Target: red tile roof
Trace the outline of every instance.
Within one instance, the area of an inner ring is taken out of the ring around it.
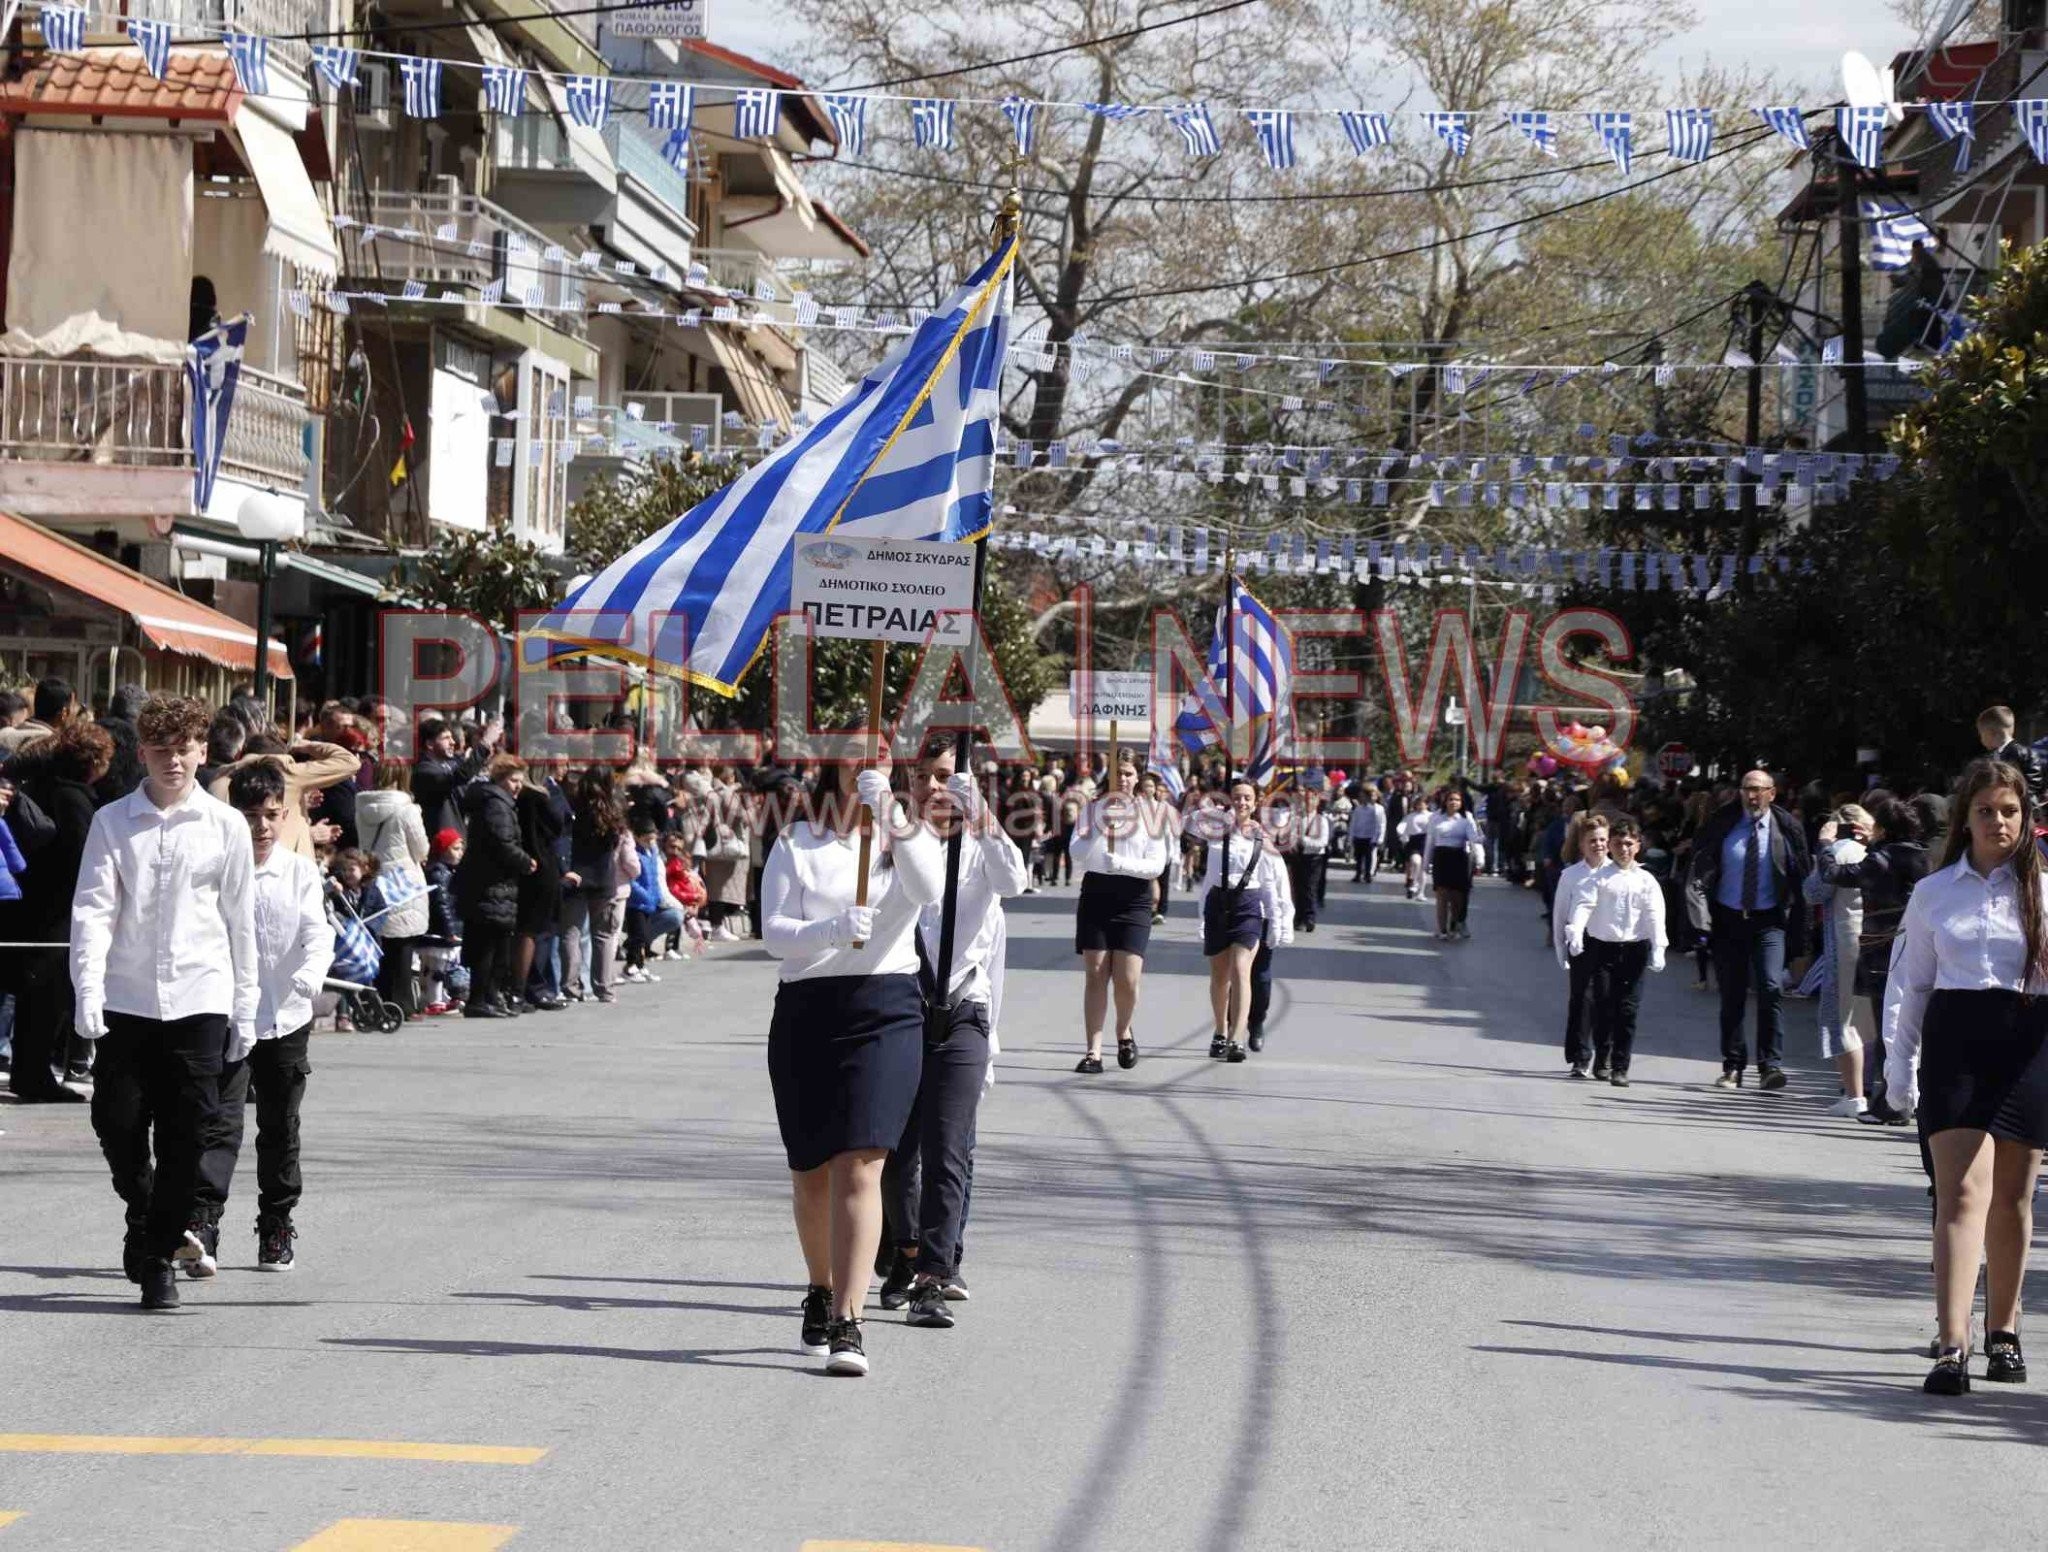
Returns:
[[[803,91],[805,85],[800,78],[730,49],[702,39],[688,39],[680,42],[683,50],[725,63],[754,75],[779,88]]]
[[[207,49],[173,49],[163,82],[150,77],[137,50],[127,46],[93,47],[78,55],[44,55],[21,78],[0,84],[0,113],[19,115],[119,116],[226,122],[231,120],[242,96],[226,53]]]

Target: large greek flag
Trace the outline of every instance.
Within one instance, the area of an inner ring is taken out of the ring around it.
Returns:
[[[811,429],[612,563],[570,594],[534,634],[675,671],[718,693],[731,695],[764,646],[775,617],[789,610],[792,539],[831,530],[857,537],[963,541],[981,536],[991,525],[996,416],[1010,322],[1016,243],[1013,238]]]
[[[1250,759],[1242,775],[1263,786],[1273,775],[1279,755],[1292,744],[1291,712],[1294,660],[1292,639],[1269,609],[1233,577],[1228,618],[1220,605],[1207,661],[1207,682],[1187,697],[1175,728],[1191,752],[1218,745],[1221,730],[1230,718],[1251,724]],[[1225,703],[1226,643],[1234,634],[1235,642],[1229,660],[1232,693]]]

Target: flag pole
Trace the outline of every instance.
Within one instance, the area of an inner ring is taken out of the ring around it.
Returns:
[[[1226,539],[1222,619],[1224,632],[1225,702],[1225,722],[1223,742],[1226,770],[1225,815],[1218,883],[1227,889],[1229,881],[1230,836],[1234,821],[1230,817],[1235,771],[1234,735],[1235,731],[1234,676],[1235,639],[1234,616],[1235,576],[1234,569],[1234,539]]]
[[[871,666],[868,705],[868,725],[871,732],[870,745],[872,762],[879,763],[883,746],[882,714],[886,663],[886,643],[879,638],[871,643]],[[863,803],[859,815],[858,869],[855,906],[865,907],[868,903],[869,878],[875,829],[873,812]],[[852,945],[856,949],[864,947],[866,940],[855,940]]]
[[[957,818],[946,839],[944,892],[942,898],[940,933],[932,993],[938,1007],[949,1010],[952,1005],[952,973],[956,950],[956,919],[965,815]],[[1000,253],[1005,245],[1017,240],[1021,219],[1021,192],[1016,186],[1020,157],[1012,156],[1013,189],[1004,198],[993,233],[995,251]],[[986,637],[981,624],[987,545],[986,532],[974,542],[973,590],[974,622],[973,641],[986,650]],[[955,750],[956,772],[966,772],[972,781],[972,729],[963,725],[956,733]]]

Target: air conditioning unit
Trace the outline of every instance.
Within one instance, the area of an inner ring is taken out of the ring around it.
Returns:
[[[374,60],[361,60],[357,67],[357,81],[354,97],[354,113],[359,127],[389,129],[393,122],[391,91],[391,66],[386,62]]]

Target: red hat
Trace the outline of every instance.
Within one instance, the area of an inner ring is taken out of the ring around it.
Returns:
[[[446,852],[462,841],[463,837],[459,831],[452,827],[439,829],[433,836],[433,849],[438,852]]]

